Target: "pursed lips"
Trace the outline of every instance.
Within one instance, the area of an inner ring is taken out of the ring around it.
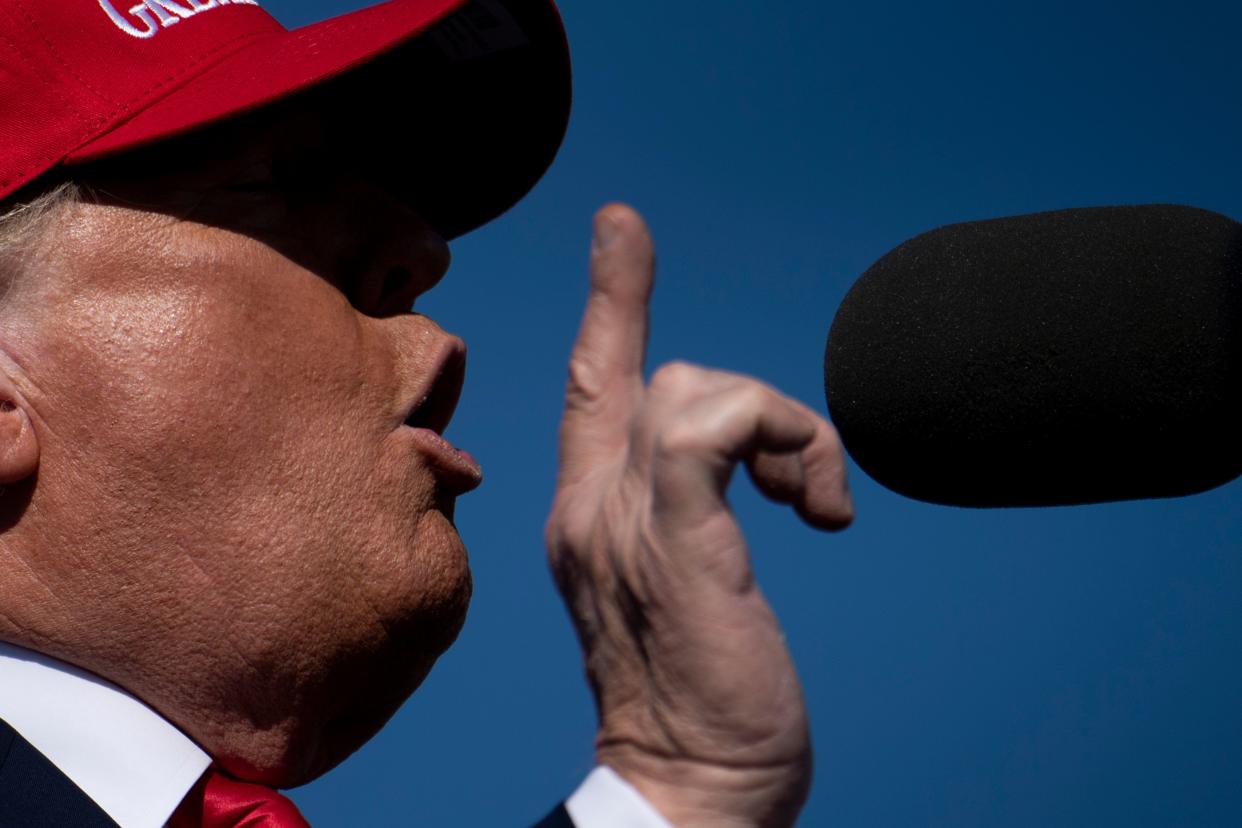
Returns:
[[[410,429],[419,451],[430,461],[440,483],[453,495],[463,494],[477,487],[482,482],[482,471],[478,462],[468,453],[457,448],[444,439],[442,435],[452,418],[464,384],[466,361],[466,346],[459,337],[447,337],[435,359],[430,381],[422,388],[404,420],[403,427]]]

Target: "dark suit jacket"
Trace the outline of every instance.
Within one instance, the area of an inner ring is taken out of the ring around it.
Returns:
[[[58,769],[5,722],[0,719],[0,828],[57,828],[61,826],[77,828],[117,828],[109,816]]]
[[[117,828],[115,822],[58,769],[5,722],[0,719],[0,828]],[[563,806],[559,806],[533,828],[575,828]]]

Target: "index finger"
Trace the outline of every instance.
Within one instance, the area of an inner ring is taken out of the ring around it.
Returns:
[[[571,352],[565,409],[560,431],[560,485],[575,481],[626,446],[631,416],[643,396],[643,370],[648,331],[648,304],[654,280],[654,248],[643,218],[626,205],[610,204],[595,214],[590,270],[590,290],[576,342]]]

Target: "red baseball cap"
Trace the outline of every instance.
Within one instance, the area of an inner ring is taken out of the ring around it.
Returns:
[[[569,56],[562,23],[551,0],[394,0],[289,32],[252,0],[0,0],[0,200],[51,170],[108,157],[173,137],[312,89],[332,134],[332,147],[381,177],[387,187],[408,201],[447,239],[462,234],[502,214],[525,194],[549,167],[566,129],[570,100]]]

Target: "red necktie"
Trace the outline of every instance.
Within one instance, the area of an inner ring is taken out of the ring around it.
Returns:
[[[168,822],[168,828],[310,828],[309,824],[290,800],[270,788],[237,780],[223,774],[212,766],[189,792]]]

